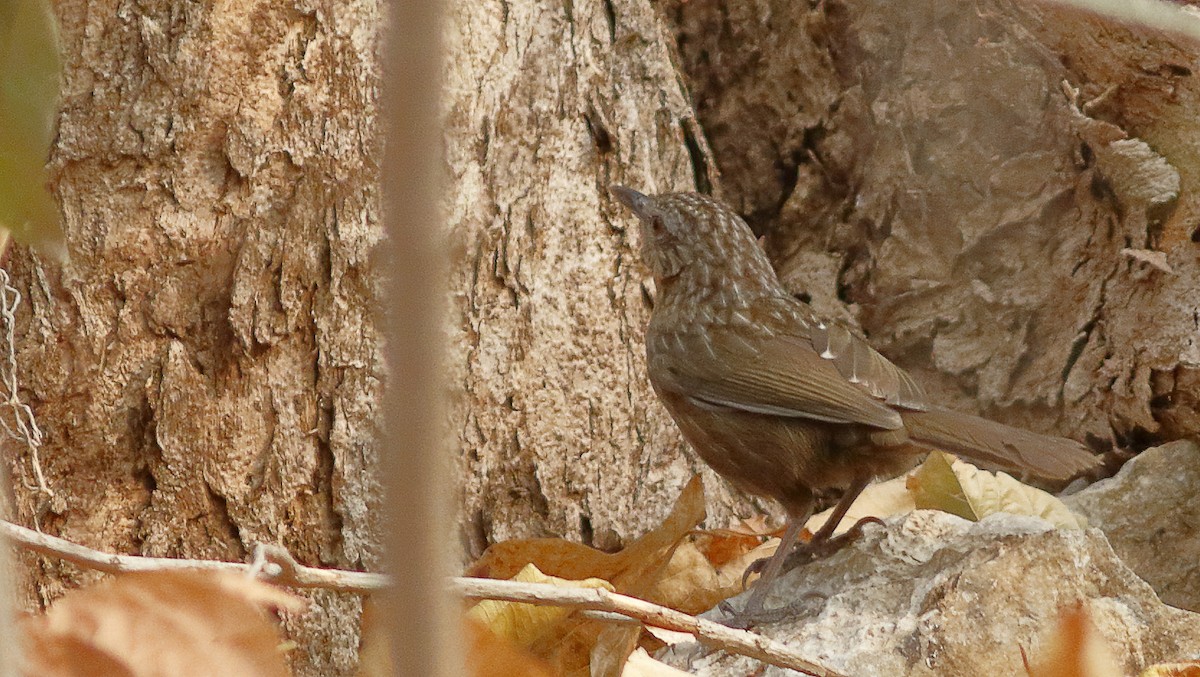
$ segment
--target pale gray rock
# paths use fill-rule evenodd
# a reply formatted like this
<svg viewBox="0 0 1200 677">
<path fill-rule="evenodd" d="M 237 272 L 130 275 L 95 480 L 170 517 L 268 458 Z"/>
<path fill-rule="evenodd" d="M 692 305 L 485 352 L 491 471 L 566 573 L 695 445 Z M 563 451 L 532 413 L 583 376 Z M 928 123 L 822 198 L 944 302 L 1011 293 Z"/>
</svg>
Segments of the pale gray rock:
<svg viewBox="0 0 1200 677">
<path fill-rule="evenodd" d="M 1099 482 L 1064 500 L 1072 510 L 1086 517 L 1090 525 L 1103 531 L 1117 554 L 1129 567 L 1152 586 L 1164 602 L 1190 611 L 1200 611 L 1200 503 L 1194 498 L 1200 494 L 1200 447 L 1189 441 L 1178 441 L 1144 451 L 1125 465 L 1115 477 Z"/>
<path fill-rule="evenodd" d="M 830 558 L 799 568 L 779 580 L 768 606 L 795 603 L 814 593 L 824 596 L 803 601 L 782 621 L 754 628 L 803 652 L 809 659 L 849 675 L 1023 675 L 1021 650 L 1035 660 L 1063 608 L 1082 600 L 1126 674 L 1136 674 L 1142 667 L 1158 662 L 1200 657 L 1200 615 L 1166 606 L 1115 554 L 1100 530 L 1055 530 L 1041 519 L 998 514 L 975 523 L 937 511 L 918 511 L 889 520 L 884 527 L 868 526 L 862 539 Z M 756 672 L 762 666 L 750 659 L 709 651 L 687 642 L 666 650 L 663 660 L 697 675 L 798 674 L 777 668 Z M 735 608 L 744 604 L 744 596 L 733 600 Z"/>
</svg>

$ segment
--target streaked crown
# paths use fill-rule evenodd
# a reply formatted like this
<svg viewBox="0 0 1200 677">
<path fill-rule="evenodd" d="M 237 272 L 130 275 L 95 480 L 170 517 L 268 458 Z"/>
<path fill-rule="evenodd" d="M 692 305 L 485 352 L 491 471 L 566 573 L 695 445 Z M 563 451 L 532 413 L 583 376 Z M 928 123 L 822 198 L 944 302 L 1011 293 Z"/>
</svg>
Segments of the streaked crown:
<svg viewBox="0 0 1200 677">
<path fill-rule="evenodd" d="M 683 282 L 690 288 L 720 286 L 732 278 L 759 285 L 773 292 L 779 285 L 773 269 L 750 228 L 733 210 L 713 198 L 697 193 L 672 193 L 648 196 L 623 186 L 611 186 L 611 192 L 637 215 L 641 223 L 641 251 L 643 259 L 661 288 Z"/>
</svg>

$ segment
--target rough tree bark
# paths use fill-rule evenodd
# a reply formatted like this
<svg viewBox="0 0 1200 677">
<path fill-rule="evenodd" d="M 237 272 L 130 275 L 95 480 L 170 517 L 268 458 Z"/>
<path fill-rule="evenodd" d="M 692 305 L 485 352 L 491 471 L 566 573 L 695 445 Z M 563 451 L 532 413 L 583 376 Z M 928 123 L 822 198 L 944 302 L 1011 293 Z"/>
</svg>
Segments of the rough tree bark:
<svg viewBox="0 0 1200 677">
<path fill-rule="evenodd" d="M 515 537 L 563 535 L 608 548 L 656 523 L 699 464 L 689 458 L 644 378 L 642 336 L 651 290 L 636 255 L 637 236 L 632 221 L 606 193 L 609 183 L 625 183 L 650 191 L 709 189 L 713 177 L 708 150 L 671 61 L 672 47 L 657 15 L 646 2 L 570 2 L 526 1 L 452 4 L 447 51 L 447 126 L 453 280 L 457 320 L 451 345 L 452 383 L 463 390 L 452 416 L 462 449 L 466 553 L 477 556 L 488 543 Z M 711 517 L 728 522 L 732 502 L 727 489 L 710 476 Z"/>
<path fill-rule="evenodd" d="M 40 458 L 52 496 L 33 490 L 29 454 L 15 456 L 17 520 L 89 546 L 122 553 L 243 560 L 255 542 L 282 544 L 308 565 L 370 569 L 377 560 L 374 414 L 380 382 L 377 339 L 371 315 L 376 296 L 367 261 L 377 230 L 376 50 L 380 8 L 376 0 L 318 0 L 182 3 L 166 0 L 61 0 L 56 4 L 65 52 L 63 108 L 51 164 L 72 258 L 62 267 L 21 250 L 9 262 L 24 295 L 16 340 L 25 393 L 45 433 Z M 308 613 L 285 624 L 300 648 L 291 653 L 300 675 L 347 675 L 356 665 L 358 597 L 316 592 Z M 94 576 L 49 559 L 24 556 L 30 600 L 45 603 Z"/>
</svg>

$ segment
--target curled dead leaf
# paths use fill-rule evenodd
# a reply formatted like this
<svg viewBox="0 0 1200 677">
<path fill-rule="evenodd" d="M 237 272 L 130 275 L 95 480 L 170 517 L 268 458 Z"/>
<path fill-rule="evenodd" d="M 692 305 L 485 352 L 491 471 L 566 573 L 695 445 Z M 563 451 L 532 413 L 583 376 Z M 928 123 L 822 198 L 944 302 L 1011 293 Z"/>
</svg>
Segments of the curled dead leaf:
<svg viewBox="0 0 1200 677">
<path fill-rule="evenodd" d="M 50 677 L 105 674 L 144 677 L 206 675 L 255 676 L 290 675 L 282 650 L 279 634 L 271 612 L 280 610 L 299 611 L 304 602 L 274 587 L 239 574 L 190 571 L 128 574 L 70 593 L 55 603 L 46 613 L 24 619 L 19 625 L 24 639 L 23 674 Z"/>
<path fill-rule="evenodd" d="M 546 575 L 571 581 L 596 578 L 610 583 L 616 592 L 657 602 L 653 595 L 677 546 L 705 517 L 703 485 L 699 477 L 694 477 L 683 490 L 671 512 L 661 524 L 616 553 L 605 553 L 583 545 L 558 539 L 531 539 L 493 544 L 468 570 L 468 575 L 511 579 L 530 563 Z M 562 612 L 557 621 L 537 626 L 542 633 L 528 644 L 531 651 L 551 664 L 556 674 L 601 677 L 618 677 L 641 632 L 640 625 L 616 626 L 582 618 L 570 609 Z"/>
</svg>

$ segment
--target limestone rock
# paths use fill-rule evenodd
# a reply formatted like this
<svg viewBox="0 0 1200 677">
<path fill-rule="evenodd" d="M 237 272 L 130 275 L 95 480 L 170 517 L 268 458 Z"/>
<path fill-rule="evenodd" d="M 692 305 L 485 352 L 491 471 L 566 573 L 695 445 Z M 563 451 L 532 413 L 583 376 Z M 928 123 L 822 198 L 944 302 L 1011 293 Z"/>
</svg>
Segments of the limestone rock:
<svg viewBox="0 0 1200 677">
<path fill-rule="evenodd" d="M 1149 664 L 1200 656 L 1200 615 L 1167 606 L 1118 558 L 1100 530 L 1055 530 L 1038 518 L 996 515 L 975 523 L 936 511 L 919 511 L 889 520 L 885 527 L 868 526 L 862 539 L 830 558 L 800 568 L 780 579 L 767 606 L 801 602 L 785 621 L 760 626 L 755 630 L 802 651 L 810 659 L 849 675 L 980 675 L 1023 674 L 1021 650 L 1034 659 L 1063 607 L 1082 601 L 1128 675 Z M 761 673 L 755 660 L 707 651 L 695 643 L 683 643 L 664 651 L 666 662 L 699 675 L 796 674 L 772 667 Z M 745 600 L 737 597 L 732 603 L 739 609 Z"/>
<path fill-rule="evenodd" d="M 1125 564 L 1153 587 L 1165 603 L 1200 613 L 1200 505 L 1194 498 L 1200 494 L 1200 447 L 1189 441 L 1178 441 L 1147 450 L 1127 463 L 1115 477 L 1097 483 L 1064 500 L 1071 509 L 1085 516 L 1091 525 L 1103 531 L 1117 554 Z"/>
</svg>

